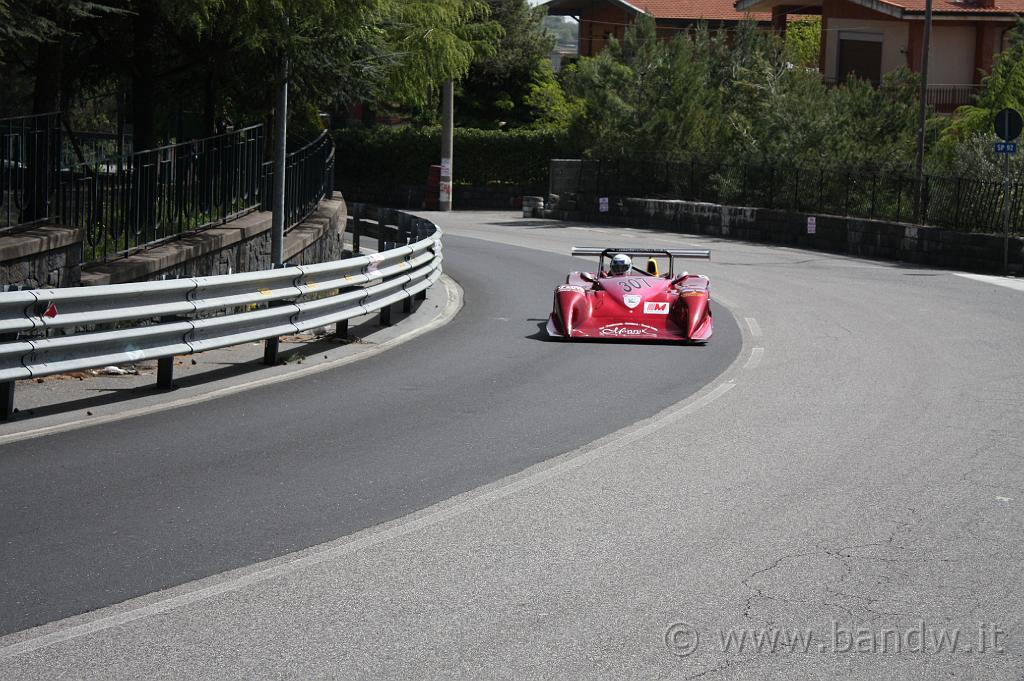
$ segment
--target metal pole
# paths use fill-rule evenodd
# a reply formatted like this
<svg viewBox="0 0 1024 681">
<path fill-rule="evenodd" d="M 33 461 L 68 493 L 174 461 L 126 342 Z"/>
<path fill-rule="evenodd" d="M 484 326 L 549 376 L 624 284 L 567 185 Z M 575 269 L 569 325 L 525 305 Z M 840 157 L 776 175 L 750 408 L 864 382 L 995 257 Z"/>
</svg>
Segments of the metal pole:
<svg viewBox="0 0 1024 681">
<path fill-rule="evenodd" d="M 439 210 L 445 212 L 452 211 L 452 181 L 453 131 L 454 90 L 453 81 L 447 81 L 443 84 L 442 93 L 442 154 L 439 205 Z"/>
<path fill-rule="evenodd" d="M 932 19 L 932 0 L 926 0 L 926 5 L 922 52 L 921 75 L 919 98 L 918 127 L 916 159 L 915 163 L 916 199 L 915 215 L 921 218 L 922 188 L 922 183 L 924 156 L 925 130 L 927 106 L 928 69 Z"/>
<path fill-rule="evenodd" d="M 1010 154 L 1004 154 L 1004 169 L 1003 204 L 1004 250 L 1003 256 L 1004 266 L 1004 275 L 1009 275 L 1008 255 L 1010 223 L 1010 189 L 1011 185 L 1010 178 Z"/>
<path fill-rule="evenodd" d="M 283 55 L 281 60 L 279 76 L 280 81 L 275 112 L 275 144 L 271 244 L 272 268 L 284 267 L 285 194 L 286 180 L 288 75 L 288 58 Z M 264 364 L 269 365 L 278 364 L 280 341 L 278 337 L 265 339 L 264 356 Z"/>
</svg>

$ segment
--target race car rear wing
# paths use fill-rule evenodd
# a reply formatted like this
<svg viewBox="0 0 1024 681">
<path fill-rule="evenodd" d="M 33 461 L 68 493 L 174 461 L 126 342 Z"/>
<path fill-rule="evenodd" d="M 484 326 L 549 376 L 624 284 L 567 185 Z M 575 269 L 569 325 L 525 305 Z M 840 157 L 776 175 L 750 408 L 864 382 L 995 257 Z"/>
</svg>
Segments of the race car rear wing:
<svg viewBox="0 0 1024 681">
<path fill-rule="evenodd" d="M 603 261 L 606 256 L 622 253 L 632 256 L 664 256 L 669 258 L 669 278 L 674 274 L 674 258 L 697 258 L 710 259 L 712 251 L 699 249 L 659 249 L 626 247 L 618 248 L 590 247 L 572 246 L 571 255 L 576 256 L 599 256 L 599 272 L 604 272 Z M 634 267 L 639 271 L 644 271 Z"/>
</svg>

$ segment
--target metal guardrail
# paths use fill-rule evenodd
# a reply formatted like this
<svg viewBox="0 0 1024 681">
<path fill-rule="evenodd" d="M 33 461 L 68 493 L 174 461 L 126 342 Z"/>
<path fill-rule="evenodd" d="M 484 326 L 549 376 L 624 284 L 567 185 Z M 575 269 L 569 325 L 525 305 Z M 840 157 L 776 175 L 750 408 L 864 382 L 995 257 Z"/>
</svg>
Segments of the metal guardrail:
<svg viewBox="0 0 1024 681">
<path fill-rule="evenodd" d="M 352 221 L 353 257 L 337 261 L 245 273 L 104 286 L 30 290 L 0 293 L 0 420 L 13 414 L 14 381 L 85 369 L 158 359 L 158 386 L 172 387 L 173 357 L 260 340 L 269 340 L 265 362 L 276 363 L 277 338 L 337 323 L 336 334 L 346 335 L 348 319 L 379 311 L 381 324 L 390 324 L 390 306 L 401 301 L 410 312 L 413 298 L 424 299 L 428 288 L 441 276 L 442 249 L 441 230 L 429 221 L 409 215 L 354 204 Z M 358 256 L 361 237 L 377 236 L 378 252 Z"/>
</svg>

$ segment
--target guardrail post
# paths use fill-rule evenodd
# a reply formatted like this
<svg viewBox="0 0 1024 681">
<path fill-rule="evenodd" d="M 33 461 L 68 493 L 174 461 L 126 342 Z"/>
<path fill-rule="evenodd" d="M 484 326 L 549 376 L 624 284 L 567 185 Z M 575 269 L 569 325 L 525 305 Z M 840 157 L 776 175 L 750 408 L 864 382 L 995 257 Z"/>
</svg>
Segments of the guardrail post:
<svg viewBox="0 0 1024 681">
<path fill-rule="evenodd" d="M 395 222 L 394 215 L 394 211 L 382 208 L 379 213 L 378 221 L 379 225 L 378 234 L 378 253 L 388 250 L 389 244 L 386 234 L 388 227 L 388 221 Z M 392 322 L 391 317 L 391 304 L 380 309 L 379 314 L 379 325 L 383 327 L 391 326 Z M 397 226 L 392 228 L 397 230 Z"/>
<path fill-rule="evenodd" d="M 264 352 L 263 361 L 264 365 L 273 366 L 279 364 L 280 338 L 278 337 L 264 339 Z M 268 308 L 276 307 L 281 305 L 283 301 L 269 301 Z"/>
<path fill-rule="evenodd" d="M 169 390 L 174 388 L 173 378 L 174 356 L 168 357 L 160 357 L 157 361 L 157 389 Z M 173 323 L 180 319 L 174 316 L 162 316 L 159 320 L 161 324 L 166 323 Z"/>
<path fill-rule="evenodd" d="M 14 407 L 15 381 L 7 381 L 0 383 L 0 421 L 6 421 L 14 414 Z"/>
<path fill-rule="evenodd" d="M 6 421 L 14 414 L 14 398 L 16 382 L 12 381 L 0 382 L 0 421 Z M 17 341 L 18 337 L 18 333 L 9 333 L 5 334 L 0 334 L 0 343 Z"/>
<path fill-rule="evenodd" d="M 349 336 L 348 334 L 349 330 L 349 321 L 348 319 L 337 322 L 335 326 L 335 338 L 343 340 L 348 340 Z"/>
<path fill-rule="evenodd" d="M 278 364 L 279 357 L 280 341 L 278 337 L 265 339 L 264 344 L 264 352 L 263 361 L 264 365 L 268 365 L 272 366 Z"/>
<path fill-rule="evenodd" d="M 378 245 L 377 243 L 378 253 L 387 250 L 387 241 L 385 232 L 387 228 L 387 220 L 390 215 L 390 210 L 384 209 L 380 209 L 378 216 Z"/>
<path fill-rule="evenodd" d="M 174 388 L 173 379 L 173 374 L 174 356 L 158 358 L 157 379 L 157 387 L 160 389 L 165 389 L 169 390 Z"/>
<path fill-rule="evenodd" d="M 357 213 L 353 217 L 352 249 L 353 255 L 358 255 L 360 251 L 360 237 L 362 226 L 361 215 Z"/>
</svg>

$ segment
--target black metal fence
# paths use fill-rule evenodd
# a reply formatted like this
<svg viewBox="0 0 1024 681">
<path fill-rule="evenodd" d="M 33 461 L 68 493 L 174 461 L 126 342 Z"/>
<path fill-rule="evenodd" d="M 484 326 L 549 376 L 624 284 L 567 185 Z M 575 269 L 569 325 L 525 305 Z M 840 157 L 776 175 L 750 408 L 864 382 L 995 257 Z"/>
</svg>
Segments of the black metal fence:
<svg viewBox="0 0 1024 681">
<path fill-rule="evenodd" d="M 261 205 L 261 171 L 263 163 L 263 138 L 261 125 L 204 139 L 172 145 L 74 167 L 61 173 L 59 214 L 64 224 L 85 230 L 85 262 L 100 261 L 198 229 L 229 220 Z"/>
<path fill-rule="evenodd" d="M 120 137 L 115 133 L 76 130 L 72 134 L 63 136 L 63 142 L 61 160 L 61 168 L 68 168 L 83 163 L 91 164 L 120 156 L 133 154 L 133 142 L 130 134 L 124 134 Z"/>
<path fill-rule="evenodd" d="M 288 154 L 286 158 L 285 203 L 285 229 L 298 225 L 317 209 L 319 202 L 334 189 L 335 148 L 333 137 L 325 130 L 315 140 Z M 262 210 L 271 210 L 273 197 L 273 164 L 267 161 L 264 165 L 264 190 L 262 196 Z"/>
<path fill-rule="evenodd" d="M 53 217 L 54 204 L 58 187 L 61 156 L 61 139 L 60 118 L 58 112 L 39 115 L 0 119 L 0 232 L 15 226 L 35 224 Z"/>
<path fill-rule="evenodd" d="M 1003 184 L 999 182 L 959 177 L 923 176 L 918 205 L 918 184 L 913 174 L 875 172 L 863 170 L 793 167 L 692 159 L 688 161 L 605 161 L 553 160 L 551 170 L 551 192 L 555 194 L 577 194 L 587 198 L 606 196 L 687 200 L 924 224 L 966 232 L 1003 232 Z M 1011 231 L 1024 234 L 1024 186 L 1017 180 L 1011 191 Z"/>
</svg>

